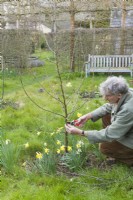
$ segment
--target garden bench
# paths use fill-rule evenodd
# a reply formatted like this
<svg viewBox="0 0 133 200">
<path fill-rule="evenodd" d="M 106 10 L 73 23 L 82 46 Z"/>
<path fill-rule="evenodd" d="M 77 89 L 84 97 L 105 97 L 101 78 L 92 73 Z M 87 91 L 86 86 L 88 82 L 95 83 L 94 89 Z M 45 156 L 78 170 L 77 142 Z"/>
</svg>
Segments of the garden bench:
<svg viewBox="0 0 133 200">
<path fill-rule="evenodd" d="M 90 76 L 90 73 L 96 73 L 94 72 L 101 73 L 130 73 L 131 77 L 133 77 L 133 54 L 131 55 L 90 55 L 89 53 L 88 57 L 88 61 L 86 62 L 85 63 L 85 70 L 86 76 L 87 78 L 89 74 Z"/>
</svg>

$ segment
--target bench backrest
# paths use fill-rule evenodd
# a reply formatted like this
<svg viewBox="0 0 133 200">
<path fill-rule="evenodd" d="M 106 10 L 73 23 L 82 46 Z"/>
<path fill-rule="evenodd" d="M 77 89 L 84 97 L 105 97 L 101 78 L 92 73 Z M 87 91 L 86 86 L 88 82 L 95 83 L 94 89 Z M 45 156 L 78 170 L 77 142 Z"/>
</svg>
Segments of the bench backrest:
<svg viewBox="0 0 133 200">
<path fill-rule="evenodd" d="M 100 68 L 111 67 L 115 68 L 120 67 L 120 68 L 123 67 L 121 68 L 125 67 L 129 67 L 130 64 L 133 60 L 133 55 L 89 55 L 88 58 L 88 62 L 90 62 L 90 67 Z"/>
</svg>

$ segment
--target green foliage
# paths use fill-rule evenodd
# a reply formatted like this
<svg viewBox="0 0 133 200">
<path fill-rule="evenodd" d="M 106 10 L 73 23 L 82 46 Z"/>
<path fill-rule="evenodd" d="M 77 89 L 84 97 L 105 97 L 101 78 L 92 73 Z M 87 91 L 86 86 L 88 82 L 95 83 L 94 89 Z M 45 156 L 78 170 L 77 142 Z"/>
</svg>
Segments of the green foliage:
<svg viewBox="0 0 133 200">
<path fill-rule="evenodd" d="M 77 155 L 77 153 L 73 151 L 69 153 L 67 153 L 64 155 L 63 156 L 61 159 L 62 165 L 67 167 L 70 171 L 77 171 L 82 169 L 85 165 L 86 161 L 86 156 L 82 153 L 78 153 Z"/>
<path fill-rule="evenodd" d="M 14 144 L 9 141 L 11 140 L 5 140 L 7 141 L 2 141 L 2 143 L 0 147 L 0 153 L 1 151 L 0 157 L 1 155 L 0 159 L 1 157 L 0 163 L 3 168 L 4 166 L 5 171 L 8 173 L 13 173 L 15 169 L 15 167 L 18 163 L 18 161 L 20 153 L 20 148 L 15 145 Z"/>
<path fill-rule="evenodd" d="M 36 172 L 43 174 L 55 174 L 57 170 L 57 161 L 58 163 L 57 155 L 55 153 L 51 152 L 49 153 L 44 153 L 42 156 L 42 158 L 38 159 L 35 161 L 35 165 L 33 169 Z"/>
</svg>

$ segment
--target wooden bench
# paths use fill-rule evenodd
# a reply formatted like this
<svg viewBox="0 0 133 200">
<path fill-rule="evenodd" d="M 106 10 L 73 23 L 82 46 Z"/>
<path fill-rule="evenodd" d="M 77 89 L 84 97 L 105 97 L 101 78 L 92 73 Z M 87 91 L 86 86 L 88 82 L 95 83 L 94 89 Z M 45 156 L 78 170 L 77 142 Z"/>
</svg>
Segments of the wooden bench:
<svg viewBox="0 0 133 200">
<path fill-rule="evenodd" d="M 87 78 L 90 74 L 91 73 L 124 73 L 130 73 L 131 77 L 133 77 L 133 54 L 131 55 L 90 55 L 89 53 L 88 57 L 88 61 L 86 62 L 85 63 L 85 70 L 86 76 Z"/>
</svg>

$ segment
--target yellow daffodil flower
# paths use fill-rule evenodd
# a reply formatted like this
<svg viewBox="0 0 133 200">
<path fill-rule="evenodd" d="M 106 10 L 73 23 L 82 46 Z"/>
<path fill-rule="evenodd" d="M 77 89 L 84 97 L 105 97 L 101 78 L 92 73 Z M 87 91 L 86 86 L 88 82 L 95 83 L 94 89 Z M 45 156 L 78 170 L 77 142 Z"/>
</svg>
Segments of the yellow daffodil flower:
<svg viewBox="0 0 133 200">
<path fill-rule="evenodd" d="M 39 130 L 37 133 L 38 137 L 41 133 Z"/>
<path fill-rule="evenodd" d="M 76 144 L 77 149 L 81 148 L 81 144 L 79 143 Z"/>
<path fill-rule="evenodd" d="M 81 113 L 77 113 L 77 117 L 81 117 L 83 115 Z"/>
<path fill-rule="evenodd" d="M 28 142 L 24 144 L 25 148 L 28 148 L 29 147 L 29 143 Z"/>
<path fill-rule="evenodd" d="M 68 151 L 72 151 L 72 147 L 70 146 L 68 146 Z"/>
<path fill-rule="evenodd" d="M 60 148 L 61 151 L 65 151 L 65 146 L 63 144 Z"/>
<path fill-rule="evenodd" d="M 26 166 L 26 162 L 23 162 L 22 166 L 25 167 Z"/>
<path fill-rule="evenodd" d="M 5 141 L 6 146 L 7 145 L 11 142 L 8 138 L 6 141 Z"/>
<path fill-rule="evenodd" d="M 57 140 L 56 144 L 59 145 L 61 145 L 61 141 L 59 140 Z"/>
<path fill-rule="evenodd" d="M 42 159 L 43 156 L 42 153 L 38 152 L 36 152 L 36 158 L 38 159 Z"/>
<path fill-rule="evenodd" d="M 47 155 L 49 153 L 49 149 L 47 148 L 45 148 L 44 151 Z"/>
<path fill-rule="evenodd" d="M 72 87 L 71 81 L 70 83 L 69 81 L 66 85 L 66 87 Z"/>
<path fill-rule="evenodd" d="M 60 154 L 60 149 L 57 149 L 57 154 Z"/>
<path fill-rule="evenodd" d="M 47 143 L 45 141 L 44 146 L 47 146 Z"/>
</svg>

